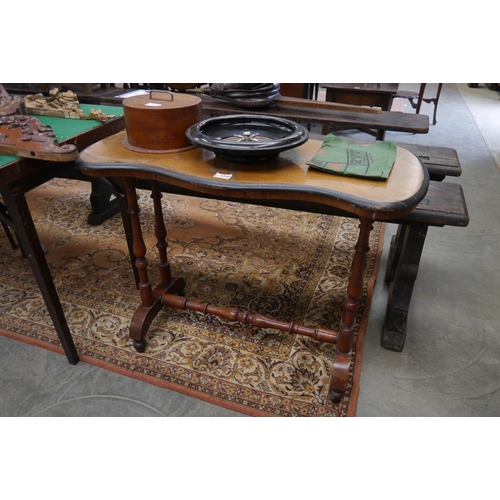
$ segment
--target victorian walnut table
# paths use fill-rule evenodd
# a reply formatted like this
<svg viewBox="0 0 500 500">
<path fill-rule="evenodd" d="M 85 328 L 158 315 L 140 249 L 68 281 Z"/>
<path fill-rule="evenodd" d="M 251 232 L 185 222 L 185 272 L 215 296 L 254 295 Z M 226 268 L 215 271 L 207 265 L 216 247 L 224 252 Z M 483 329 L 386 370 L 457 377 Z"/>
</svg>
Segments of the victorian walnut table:
<svg viewBox="0 0 500 500">
<path fill-rule="evenodd" d="M 138 272 L 141 303 L 131 319 L 130 334 L 136 350 L 142 352 L 146 347 L 145 337 L 152 320 L 164 306 L 192 310 L 259 327 L 272 328 L 308 336 L 320 341 L 336 344 L 336 352 L 333 365 L 329 393 L 334 402 L 339 402 L 346 385 L 355 337 L 356 317 L 362 292 L 362 277 L 369 248 L 368 243 L 373 221 L 386 221 L 400 217 L 411 211 L 426 194 L 429 182 L 427 170 L 414 155 L 398 147 L 396 161 L 387 181 L 375 181 L 335 175 L 310 169 L 306 163 L 319 151 L 322 141 L 309 140 L 300 147 L 282 153 L 275 159 L 262 163 L 237 163 L 221 159 L 208 150 L 197 148 L 180 153 L 145 153 L 132 151 L 121 145 L 126 132 L 122 131 L 91 146 L 82 152 L 79 162 L 83 172 L 90 176 L 101 176 L 110 181 L 121 178 L 126 194 L 129 218 L 132 236 L 132 259 Z M 184 279 L 171 276 L 170 265 L 167 259 L 167 235 L 162 213 L 161 198 L 166 189 L 168 193 L 173 193 L 335 215 L 350 214 L 360 219 L 359 230 L 345 302 L 338 332 L 277 321 L 264 316 L 235 308 L 222 308 L 205 303 L 198 303 L 183 296 Z M 148 277 L 145 242 L 142 235 L 135 183 L 150 179 L 155 211 L 155 233 L 159 255 L 160 284 L 153 289 Z"/>
</svg>

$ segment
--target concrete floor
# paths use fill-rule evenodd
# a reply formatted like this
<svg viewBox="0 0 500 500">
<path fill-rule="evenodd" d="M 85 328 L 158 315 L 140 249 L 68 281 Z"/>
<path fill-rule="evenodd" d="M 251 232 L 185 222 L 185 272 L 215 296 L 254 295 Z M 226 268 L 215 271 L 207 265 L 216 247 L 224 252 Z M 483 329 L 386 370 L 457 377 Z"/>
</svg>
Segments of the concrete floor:
<svg viewBox="0 0 500 500">
<path fill-rule="evenodd" d="M 500 279 L 499 242 L 500 214 L 499 136 L 500 110 L 499 92 L 489 91 L 484 85 L 477 89 L 469 89 L 466 84 L 445 85 L 438 109 L 437 123 L 427 135 L 404 136 L 404 134 L 388 133 L 386 139 L 450 147 L 457 150 L 463 171 L 460 179 L 447 179 L 463 185 L 471 222 L 467 228 L 429 228 L 409 314 L 407 341 L 403 353 L 395 353 L 379 348 L 379 336 L 384 316 L 387 290 L 381 278 L 377 283 L 366 337 L 357 416 L 433 416 L 488 417 L 500 415 L 500 310 L 497 306 Z M 393 227 L 387 226 L 381 270 L 384 268 Z M 430 115 L 433 106 L 428 105 Z"/>
<path fill-rule="evenodd" d="M 500 174 L 500 141 L 498 130 L 500 119 L 499 93 L 488 90 L 482 83 L 478 89 L 469 89 L 466 84 L 445 84 L 438 109 L 437 123 L 426 136 L 389 132 L 385 139 L 406 142 L 451 147 L 458 151 L 463 171 L 462 177 L 448 182 L 460 182 L 464 188 L 471 220 L 467 228 L 430 228 L 412 301 L 406 346 L 401 354 L 380 348 L 379 340 L 388 293 L 382 275 L 393 226 L 387 226 L 381 270 L 375 291 L 365 342 L 357 417 L 430 416 L 500 416 L 500 313 L 496 305 L 500 280 L 500 259 L 498 243 L 500 224 Z M 0 337 L 0 416 L 151 416 L 189 416 L 220 417 L 243 416 L 237 413 L 80 362 L 77 366 L 70 366 L 64 356 Z M 432 115 L 433 105 L 423 105 L 422 113 Z M 402 88 L 417 88 L 415 84 L 401 84 Z M 408 104 L 405 112 L 414 112 Z M 435 87 L 429 83 L 429 93 Z"/>
</svg>

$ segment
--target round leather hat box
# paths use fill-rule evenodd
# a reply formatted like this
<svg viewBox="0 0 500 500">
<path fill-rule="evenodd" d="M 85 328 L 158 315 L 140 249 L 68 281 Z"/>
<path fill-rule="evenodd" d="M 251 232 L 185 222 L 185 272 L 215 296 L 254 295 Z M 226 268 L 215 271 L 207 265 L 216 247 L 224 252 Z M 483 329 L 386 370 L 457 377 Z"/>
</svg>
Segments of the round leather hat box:
<svg viewBox="0 0 500 500">
<path fill-rule="evenodd" d="M 126 136 L 123 141 L 123 145 L 127 148 L 135 151 L 153 153 L 177 152 L 187 150 L 196 147 L 190 142 L 185 133 L 187 128 L 202 120 L 202 106 L 200 97 L 185 94 L 166 92 L 152 91 L 148 94 L 127 98 L 123 102 Z"/>
</svg>

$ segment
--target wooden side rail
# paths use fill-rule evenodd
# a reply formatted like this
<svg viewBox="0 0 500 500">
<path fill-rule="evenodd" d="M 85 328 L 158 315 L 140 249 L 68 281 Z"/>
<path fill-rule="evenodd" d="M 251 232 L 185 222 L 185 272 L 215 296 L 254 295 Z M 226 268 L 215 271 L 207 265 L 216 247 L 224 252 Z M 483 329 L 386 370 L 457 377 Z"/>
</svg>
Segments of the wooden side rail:
<svg viewBox="0 0 500 500">
<path fill-rule="evenodd" d="M 165 306 L 183 310 L 192 310 L 207 315 L 213 315 L 221 317 L 232 322 L 238 322 L 245 325 L 249 324 L 258 328 L 270 328 L 288 332 L 291 334 L 297 334 L 307 336 L 321 342 L 336 344 L 338 339 L 338 333 L 333 331 L 317 328 L 312 328 L 300 325 L 293 322 L 289 323 L 281 321 L 248 311 L 234 307 L 228 308 L 219 307 L 208 303 L 202 303 L 180 296 L 167 293 L 164 293 L 161 299 L 161 303 Z"/>
</svg>

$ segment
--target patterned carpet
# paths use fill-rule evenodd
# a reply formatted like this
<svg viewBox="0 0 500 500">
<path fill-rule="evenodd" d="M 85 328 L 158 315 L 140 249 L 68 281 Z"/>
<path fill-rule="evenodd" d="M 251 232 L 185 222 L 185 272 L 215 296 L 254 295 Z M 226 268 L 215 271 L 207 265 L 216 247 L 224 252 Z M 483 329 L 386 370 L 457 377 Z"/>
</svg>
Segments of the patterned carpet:
<svg viewBox="0 0 500 500">
<path fill-rule="evenodd" d="M 258 416 L 354 416 L 361 356 L 362 337 L 378 263 L 378 252 L 383 226 L 377 223 L 372 232 L 363 299 L 358 319 L 360 330 L 347 390 L 340 404 L 332 405 L 327 394 L 335 346 L 279 331 L 240 325 L 188 311 L 163 310 L 150 327 L 145 354 L 136 353 L 128 336 L 130 319 L 139 303 L 119 215 L 99 226 L 88 226 L 90 184 L 72 180 L 56 179 L 30 192 L 28 199 L 41 241 L 49 250 L 47 258 L 81 360 L 247 414 Z M 337 330 L 357 233 L 357 222 L 351 219 L 318 215 L 204 199 L 164 195 L 163 202 L 173 275 L 186 278 L 186 297 L 226 307 L 235 306 L 285 321 Z M 13 250 L 0 227 L 0 333 L 61 352 L 56 334 L 28 263 L 18 250 Z M 147 191 L 140 191 L 141 215 L 150 264 L 150 280 L 157 285 L 156 260 L 152 202 Z"/>
</svg>

